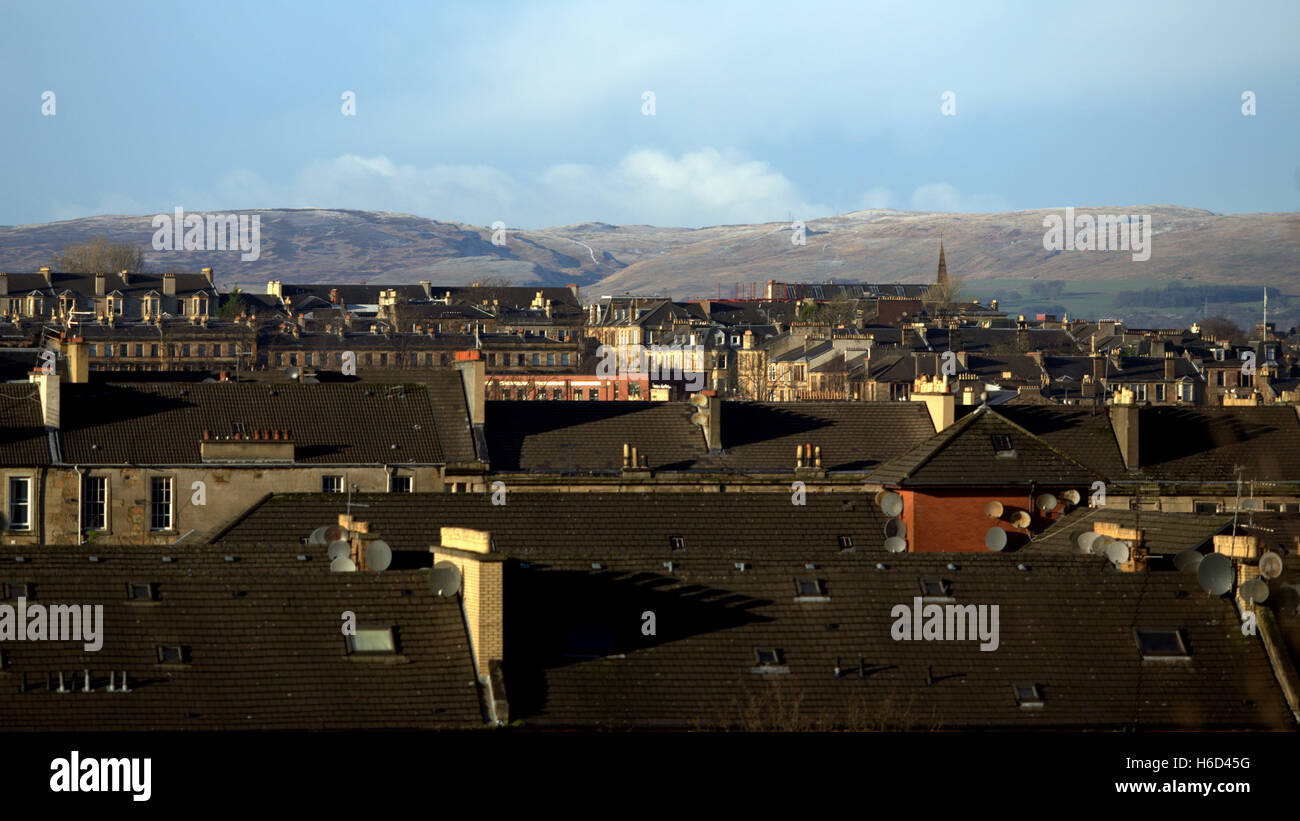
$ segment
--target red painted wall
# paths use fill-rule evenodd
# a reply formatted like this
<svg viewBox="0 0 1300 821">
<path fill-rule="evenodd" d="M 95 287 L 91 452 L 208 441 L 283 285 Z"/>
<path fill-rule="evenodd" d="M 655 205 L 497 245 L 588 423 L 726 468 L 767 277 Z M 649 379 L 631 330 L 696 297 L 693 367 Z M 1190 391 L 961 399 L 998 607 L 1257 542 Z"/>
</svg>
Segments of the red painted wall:
<svg viewBox="0 0 1300 821">
<path fill-rule="evenodd" d="M 1031 513 L 1030 533 L 1038 534 L 1066 511 L 1062 501 L 1053 513 L 1043 517 L 1033 506 L 1027 488 L 936 489 L 897 490 L 904 499 L 903 519 L 907 527 L 908 552 L 989 552 L 985 545 L 985 534 L 992 526 L 999 526 L 1008 532 L 1008 551 L 1027 542 L 1025 531 L 1013 527 L 1009 521 L 1016 511 L 1025 510 Z M 991 520 L 985 516 L 985 505 L 994 500 L 1002 502 L 1005 510 L 1000 520 Z M 1035 496 L 1051 492 L 1059 498 L 1064 488 L 1035 487 Z"/>
</svg>

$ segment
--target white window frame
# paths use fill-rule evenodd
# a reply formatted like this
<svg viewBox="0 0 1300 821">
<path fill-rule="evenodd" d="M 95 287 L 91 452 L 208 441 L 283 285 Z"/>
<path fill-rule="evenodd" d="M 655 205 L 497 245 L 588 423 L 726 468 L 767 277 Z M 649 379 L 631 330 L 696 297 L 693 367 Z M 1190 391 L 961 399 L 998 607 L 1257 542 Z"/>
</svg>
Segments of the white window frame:
<svg viewBox="0 0 1300 821">
<path fill-rule="evenodd" d="M 82 509 L 83 531 L 102 532 L 108 530 L 108 515 L 109 507 L 108 503 L 109 485 L 108 476 L 87 474 L 82 479 L 83 484 L 82 491 Z M 90 524 L 87 509 L 93 500 L 90 492 L 92 483 L 102 483 L 102 498 L 97 502 L 102 508 L 102 523 L 97 526 Z"/>
<path fill-rule="evenodd" d="M 149 503 L 149 514 L 150 518 L 149 527 L 150 531 L 159 532 L 175 530 L 175 515 L 174 478 L 164 476 L 152 476 L 150 480 Z M 163 501 L 166 507 L 166 525 L 160 527 L 155 524 L 157 518 L 155 508 L 159 504 L 154 492 L 158 486 L 164 487 L 165 497 Z"/>
<path fill-rule="evenodd" d="M 32 518 L 32 498 L 33 476 L 10 476 L 7 485 L 7 500 L 6 508 L 8 516 L 6 527 L 9 531 L 29 532 L 33 529 Z M 24 510 L 24 518 L 22 522 L 18 522 L 14 515 L 17 504 L 15 490 L 18 486 L 24 488 L 25 497 L 21 503 Z"/>
</svg>

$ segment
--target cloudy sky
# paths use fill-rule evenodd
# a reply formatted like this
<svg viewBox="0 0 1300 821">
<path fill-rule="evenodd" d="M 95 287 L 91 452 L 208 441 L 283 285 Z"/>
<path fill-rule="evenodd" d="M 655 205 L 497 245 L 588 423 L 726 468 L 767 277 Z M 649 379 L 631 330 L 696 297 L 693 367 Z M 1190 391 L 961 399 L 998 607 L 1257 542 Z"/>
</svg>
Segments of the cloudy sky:
<svg viewBox="0 0 1300 821">
<path fill-rule="evenodd" d="M 440 4 L 432 2 L 60 3 L 6 4 L 0 15 L 0 155 L 3 166 L 0 224 L 25 224 L 105 214 L 286 207 L 328 207 L 385 210 L 466 223 L 531 228 L 587 221 L 693 226 L 820 217 L 865 208 L 982 212 L 1072 206 L 1175 204 L 1227 213 L 1300 210 L 1300 2 L 883 3 L 527 2 Z M 1245 91 L 1254 92 L 1255 116 L 1242 115 Z M 355 115 L 344 115 L 344 92 L 355 94 Z"/>
</svg>

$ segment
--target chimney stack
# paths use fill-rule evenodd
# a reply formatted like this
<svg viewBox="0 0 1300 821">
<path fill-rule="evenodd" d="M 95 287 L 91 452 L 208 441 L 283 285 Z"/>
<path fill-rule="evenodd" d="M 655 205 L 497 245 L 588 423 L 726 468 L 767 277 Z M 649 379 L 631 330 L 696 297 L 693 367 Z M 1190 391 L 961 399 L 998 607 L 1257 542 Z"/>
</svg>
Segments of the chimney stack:
<svg viewBox="0 0 1300 821">
<path fill-rule="evenodd" d="M 209 285 L 210 286 L 214 286 L 214 272 L 212 267 L 205 267 L 201 269 L 201 273 L 206 279 Z"/>
<path fill-rule="evenodd" d="M 163 292 L 165 296 L 176 297 L 176 277 L 174 273 L 163 273 Z"/>
<path fill-rule="evenodd" d="M 1172 351 L 1167 351 L 1163 353 L 1164 359 L 1164 379 L 1167 381 L 1173 381 L 1176 377 L 1176 362 Z"/>
<path fill-rule="evenodd" d="M 95 294 L 98 296 L 104 296 L 106 292 L 106 275 L 103 273 L 96 273 L 94 276 L 94 280 Z"/>
<path fill-rule="evenodd" d="M 38 271 L 45 279 L 47 287 L 52 284 L 52 272 L 50 266 L 41 266 Z"/>
<path fill-rule="evenodd" d="M 70 383 L 81 384 L 88 382 L 88 347 L 83 337 L 72 337 L 64 340 L 64 355 L 67 361 L 67 379 Z"/>
<path fill-rule="evenodd" d="M 8 293 L 8 286 L 7 273 L 0 273 L 0 296 L 6 296 Z"/>
<path fill-rule="evenodd" d="M 60 429 L 60 387 L 58 374 L 43 372 L 38 370 L 29 374 L 29 381 L 37 385 L 42 412 L 44 426 L 48 429 Z"/>
<path fill-rule="evenodd" d="M 434 563 L 448 562 L 456 566 L 461 576 L 460 595 L 463 613 L 471 643 L 474 663 L 479 681 L 485 689 L 488 712 L 493 720 L 500 722 L 508 721 L 508 706 L 501 669 L 504 653 L 503 578 L 504 556 L 492 550 L 491 532 L 444 526 L 440 532 L 440 545 L 431 548 Z"/>
<path fill-rule="evenodd" d="M 467 350 L 465 351 L 456 351 L 454 367 L 460 371 L 465 392 L 471 425 L 482 425 L 485 420 L 485 363 L 480 350 Z"/>
<path fill-rule="evenodd" d="M 1130 403 L 1120 404 L 1118 399 L 1110 407 L 1110 417 L 1114 433 L 1127 470 L 1137 470 L 1140 466 L 1140 439 L 1139 432 L 1140 408 Z"/>
</svg>

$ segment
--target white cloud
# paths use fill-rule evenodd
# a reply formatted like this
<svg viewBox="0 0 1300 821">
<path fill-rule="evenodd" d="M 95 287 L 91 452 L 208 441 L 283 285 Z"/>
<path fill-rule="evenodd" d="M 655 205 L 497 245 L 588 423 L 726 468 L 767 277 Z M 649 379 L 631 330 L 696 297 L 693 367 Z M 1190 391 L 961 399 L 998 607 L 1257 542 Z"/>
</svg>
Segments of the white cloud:
<svg viewBox="0 0 1300 821">
<path fill-rule="evenodd" d="M 964 195 L 954 186 L 948 183 L 929 183 L 917 187 L 913 192 L 911 198 L 911 210 L 965 213 L 986 213 L 1010 210 L 1007 201 L 996 195 L 980 194 Z"/>
<path fill-rule="evenodd" d="M 494 167 L 479 165 L 436 165 L 428 168 L 395 163 L 386 156 L 345 155 L 307 165 L 286 186 L 276 186 L 245 170 L 228 174 L 218 186 L 227 207 L 332 207 L 405 212 L 437 219 L 487 225 L 499 219 L 514 227 L 536 228 L 592 220 L 611 222 L 693 226 L 818 218 L 830 212 L 825 205 L 808 201 L 787 177 L 767 163 L 750 159 L 735 150 L 708 147 L 675 156 L 653 149 L 633 149 L 612 166 L 559 163 L 523 181 Z"/>
</svg>

